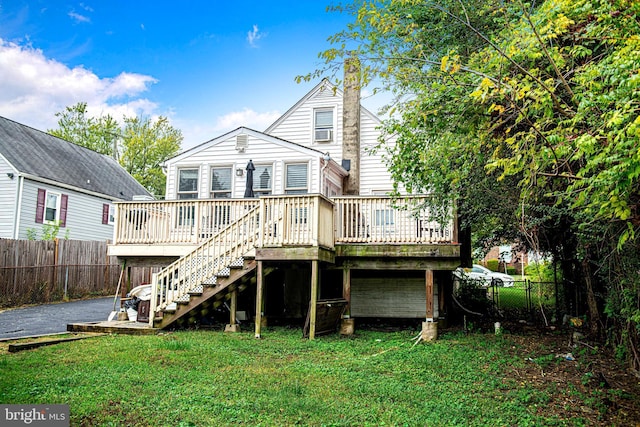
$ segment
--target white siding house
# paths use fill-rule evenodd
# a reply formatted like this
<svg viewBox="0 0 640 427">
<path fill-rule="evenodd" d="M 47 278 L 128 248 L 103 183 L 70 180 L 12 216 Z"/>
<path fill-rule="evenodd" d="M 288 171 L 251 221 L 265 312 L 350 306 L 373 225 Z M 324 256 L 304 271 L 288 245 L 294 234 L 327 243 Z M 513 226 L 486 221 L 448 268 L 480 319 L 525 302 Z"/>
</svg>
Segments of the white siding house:
<svg viewBox="0 0 640 427">
<path fill-rule="evenodd" d="M 385 195 L 394 188 L 381 151 L 372 155 L 369 150 L 378 144 L 380 120 L 360 105 L 359 89 L 347 83 L 343 92 L 324 79 L 264 132 L 241 127 L 196 146 L 166 161 L 167 184 L 165 201 L 117 203 L 118 217 L 114 241 L 109 253 L 137 265 L 152 265 L 164 268 L 152 278 L 152 293 L 159 296 L 151 300 L 149 324 L 163 328 L 175 325 L 196 324 L 208 316 L 227 315 L 214 309 L 229 299 L 229 330 L 237 330 L 236 311 L 255 315 L 256 337 L 260 337 L 264 316 L 276 319 L 308 319 L 310 338 L 315 334 L 317 312 L 331 307 L 332 317 L 322 314 L 329 323 L 342 322 L 347 334 L 353 329 L 353 317 L 425 318 L 428 329 L 446 310 L 439 297 L 451 271 L 460 265 L 460 247 L 453 221 L 443 224 L 430 220 L 423 195 L 413 195 L 396 199 Z"/>
<path fill-rule="evenodd" d="M 0 116 L 0 238 L 21 239 L 42 237 L 43 230 L 48 226 L 56 224 L 60 226 L 58 237 L 79 240 L 112 240 L 115 208 L 112 202 L 132 200 L 134 196 L 152 197 L 148 191 L 121 167 L 114 159 L 5 118 Z"/>
<path fill-rule="evenodd" d="M 328 154 L 340 165 L 343 158 L 343 105 L 344 93 L 325 79 L 290 109 L 274 123 L 266 129 L 265 133 L 302 145 L 311 147 Z M 370 154 L 368 150 L 376 146 L 380 135 L 380 120 L 372 113 L 361 105 L 360 110 L 360 191 L 361 195 L 385 194 L 392 190 L 391 177 L 383 161 L 381 153 Z M 319 121 L 331 114 L 330 124 L 324 126 Z M 328 135 L 321 130 L 330 130 Z"/>
<path fill-rule="evenodd" d="M 243 197 L 246 181 L 245 169 L 250 159 L 255 166 L 254 190 L 260 194 L 273 194 L 318 193 L 330 196 L 342 194 L 343 178 L 349 174 L 348 165 L 343 165 L 343 92 L 334 86 L 325 79 L 263 132 L 242 127 L 197 146 L 165 162 L 167 174 L 167 199 Z M 360 112 L 360 195 L 384 195 L 392 190 L 391 178 L 380 153 L 372 154 L 368 151 L 378 143 L 380 120 L 362 106 Z M 268 188 L 260 188 L 260 176 L 268 177 Z M 213 181 L 213 176 L 218 176 L 219 180 Z"/>
<path fill-rule="evenodd" d="M 255 168 L 253 175 L 253 190 L 258 195 L 317 193 L 323 192 L 321 185 L 324 179 L 340 187 L 339 178 L 347 174 L 335 161 L 328 160 L 325 167 L 325 153 L 316 149 L 291 142 L 247 128 L 242 127 L 193 148 L 166 162 L 167 174 L 167 199 L 212 198 L 243 198 L 246 189 L 247 175 L 246 169 L 250 160 Z"/>
</svg>

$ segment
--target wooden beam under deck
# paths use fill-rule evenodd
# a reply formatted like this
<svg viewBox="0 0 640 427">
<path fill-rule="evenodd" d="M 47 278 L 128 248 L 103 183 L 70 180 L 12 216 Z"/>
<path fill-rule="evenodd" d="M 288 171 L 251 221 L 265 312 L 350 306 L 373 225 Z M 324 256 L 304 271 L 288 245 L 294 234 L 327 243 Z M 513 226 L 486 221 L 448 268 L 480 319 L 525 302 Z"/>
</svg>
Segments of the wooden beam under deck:
<svg viewBox="0 0 640 427">
<path fill-rule="evenodd" d="M 330 263 L 334 263 L 335 259 L 335 255 L 334 251 L 320 247 L 293 246 L 289 247 L 267 248 L 256 248 L 255 259 L 261 261 L 318 261 Z"/>
<path fill-rule="evenodd" d="M 452 258 L 459 259 L 460 253 L 460 244 L 337 244 L 335 248 L 335 253 L 336 257 L 366 257 L 370 258 L 374 257 L 417 258 Z"/>
</svg>

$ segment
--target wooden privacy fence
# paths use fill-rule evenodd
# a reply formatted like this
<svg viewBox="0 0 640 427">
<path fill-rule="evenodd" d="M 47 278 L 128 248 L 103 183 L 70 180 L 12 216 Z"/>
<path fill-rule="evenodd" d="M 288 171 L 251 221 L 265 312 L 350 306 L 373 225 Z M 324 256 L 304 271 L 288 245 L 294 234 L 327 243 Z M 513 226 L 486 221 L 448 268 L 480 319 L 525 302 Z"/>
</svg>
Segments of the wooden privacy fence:
<svg viewBox="0 0 640 427">
<path fill-rule="evenodd" d="M 13 307 L 25 304 L 36 304 L 88 297 L 113 295 L 116 291 L 121 269 L 116 258 L 107 256 L 107 242 L 70 240 L 42 241 L 0 239 L 0 307 Z M 150 283 L 153 269 L 148 267 L 133 267 L 131 271 L 131 285 L 135 286 L 142 283 Z"/>
</svg>

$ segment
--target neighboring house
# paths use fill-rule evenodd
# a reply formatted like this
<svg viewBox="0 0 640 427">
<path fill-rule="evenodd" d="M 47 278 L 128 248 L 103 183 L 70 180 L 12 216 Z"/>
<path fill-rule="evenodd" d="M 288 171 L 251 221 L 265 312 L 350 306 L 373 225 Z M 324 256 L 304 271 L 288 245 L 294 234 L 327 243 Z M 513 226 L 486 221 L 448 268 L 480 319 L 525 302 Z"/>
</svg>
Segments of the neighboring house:
<svg viewBox="0 0 640 427">
<path fill-rule="evenodd" d="M 131 200 L 138 198 L 152 199 L 150 193 L 120 166 L 114 159 L 0 116 L 0 238 L 25 239 L 34 233 L 38 236 L 42 236 L 43 227 L 56 224 L 60 226 L 58 237 L 79 240 L 108 240 L 113 238 L 115 208 L 113 202 Z"/>
<path fill-rule="evenodd" d="M 165 202 L 118 203 L 117 230 L 110 253 L 132 264 L 167 267 L 154 277 L 149 322 L 160 327 L 197 323 L 205 316 L 227 305 L 231 313 L 229 328 L 236 328 L 237 312 L 254 322 L 258 337 L 265 318 L 305 322 L 311 338 L 317 327 L 332 329 L 322 319 L 343 315 L 342 323 L 347 333 L 353 326 L 353 319 L 377 317 L 423 319 L 428 326 L 447 315 L 451 272 L 460 265 L 460 247 L 456 222 L 437 224 L 420 208 L 424 195 L 395 200 L 386 195 L 392 190 L 392 181 L 381 153 L 373 154 L 368 150 L 378 144 L 380 120 L 360 105 L 359 87 L 346 83 L 343 92 L 324 79 L 264 132 L 241 127 L 184 152 L 166 162 L 167 184 Z M 347 72 L 345 82 L 353 82 L 358 69 Z"/>
</svg>

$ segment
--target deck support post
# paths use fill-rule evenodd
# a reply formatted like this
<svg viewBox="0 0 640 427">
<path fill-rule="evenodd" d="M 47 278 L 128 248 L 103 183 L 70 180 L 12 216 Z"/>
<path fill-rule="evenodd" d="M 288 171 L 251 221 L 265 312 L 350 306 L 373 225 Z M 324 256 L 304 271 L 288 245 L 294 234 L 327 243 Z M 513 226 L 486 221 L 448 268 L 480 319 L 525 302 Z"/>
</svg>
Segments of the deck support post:
<svg viewBox="0 0 640 427">
<path fill-rule="evenodd" d="M 230 299 L 230 323 L 225 326 L 225 332 L 240 332 L 240 327 L 237 323 L 236 313 L 237 311 L 237 296 L 238 292 L 236 288 L 230 294 L 231 298 Z"/>
<path fill-rule="evenodd" d="M 425 271 L 426 295 L 426 317 L 427 321 L 433 321 L 434 311 L 434 271 L 430 269 Z"/>
<path fill-rule="evenodd" d="M 434 322 L 434 271 L 430 269 L 425 271 L 426 295 L 426 321 L 422 323 L 421 340 L 428 342 L 436 340 L 438 327 L 437 321 Z"/>
<path fill-rule="evenodd" d="M 343 271 L 343 298 L 347 301 L 347 305 L 344 312 L 343 317 L 341 320 L 340 333 L 341 335 L 350 336 L 354 334 L 354 319 L 350 318 L 351 302 L 351 269 L 346 267 Z"/>
<path fill-rule="evenodd" d="M 257 261 L 257 282 L 256 301 L 255 330 L 255 338 L 261 338 L 261 330 L 264 304 L 264 295 L 263 288 L 264 284 L 263 269 L 263 261 Z"/>
<path fill-rule="evenodd" d="M 131 282 L 132 270 L 131 266 L 126 266 L 126 262 L 124 265 L 123 263 L 123 269 L 126 269 L 126 276 L 125 285 L 121 287 L 121 307 L 124 307 L 124 302 L 130 289 L 131 291 Z"/>
<path fill-rule="evenodd" d="M 311 286 L 310 309 L 309 338 L 311 341 L 315 338 L 317 308 L 318 292 L 319 275 L 318 260 L 311 260 Z"/>
</svg>

